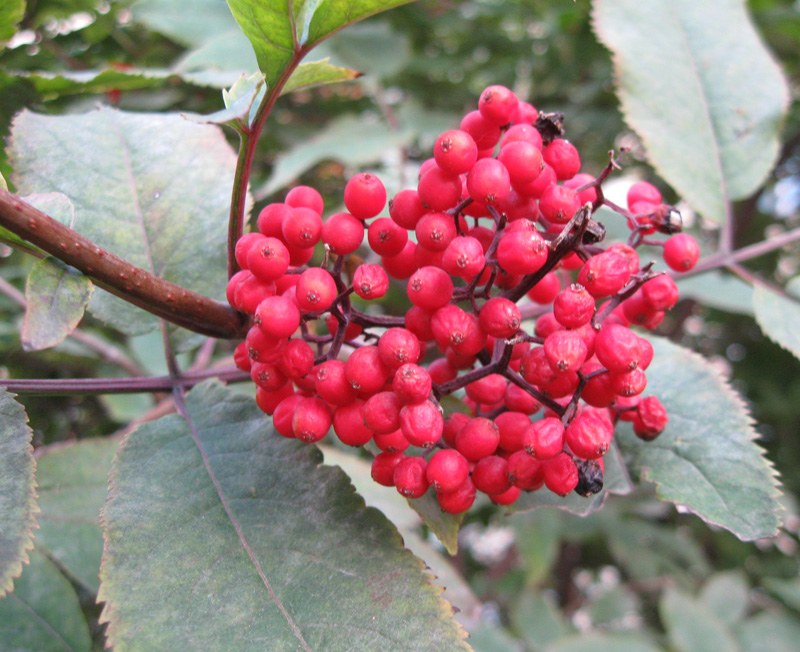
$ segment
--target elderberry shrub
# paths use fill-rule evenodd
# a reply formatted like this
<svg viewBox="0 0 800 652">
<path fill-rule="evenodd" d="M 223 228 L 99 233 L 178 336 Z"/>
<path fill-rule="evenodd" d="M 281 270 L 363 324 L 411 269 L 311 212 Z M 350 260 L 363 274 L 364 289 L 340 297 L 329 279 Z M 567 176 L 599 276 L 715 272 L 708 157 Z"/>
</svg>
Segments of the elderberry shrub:
<svg viewBox="0 0 800 652">
<path fill-rule="evenodd" d="M 476 109 L 435 141 L 433 157 L 422 164 L 418 187 L 401 191 L 388 202 L 388 216 L 383 216 L 387 195 L 382 181 L 374 174 L 360 174 L 348 181 L 343 197 L 347 211 L 323 219 L 323 199 L 315 189 L 301 185 L 289 191 L 284 203 L 269 204 L 258 216 L 258 232 L 244 234 L 235 249 L 239 271 L 228 282 L 227 297 L 233 307 L 252 316 L 252 326 L 233 358 L 257 383 L 257 402 L 282 436 L 316 443 L 332 429 L 345 445 L 362 446 L 372 442 L 380 451 L 372 465 L 373 480 L 413 499 L 433 490 L 445 513 L 468 511 L 479 490 L 497 504 L 510 505 L 524 492 L 540 491 L 588 496 L 603 489 L 603 457 L 613 441 L 615 423 L 626 419 L 643 441 L 655 438 L 667 426 L 667 412 L 656 396 L 642 397 L 653 348 L 637 329 L 654 329 L 679 297 L 672 278 L 641 264 L 636 249 L 654 232 L 672 236 L 661 244 L 668 267 L 684 272 L 696 265 L 700 250 L 692 237 L 680 233 L 680 216 L 651 184 L 640 180 L 629 189 L 626 208 L 610 205 L 632 229 L 628 243 L 602 247 L 604 229 L 591 216 L 605 201 L 601 186 L 618 162 L 612 160 L 597 178 L 582 172 L 579 150 L 563 138 L 561 114 L 542 114 L 505 87 L 495 85 L 483 90 Z M 413 307 L 403 316 L 378 316 L 351 304 L 352 292 L 367 302 L 385 296 L 392 279 L 404 288 Z M 456 391 L 472 413 L 444 416 L 439 399 Z M 346 258 L 363 246 L 366 232 L 367 245 L 382 263 L 345 266 Z M 326 251 L 322 266 L 306 266 L 320 240 Z M 536 317 L 533 333 L 522 326 Z"/>
</svg>

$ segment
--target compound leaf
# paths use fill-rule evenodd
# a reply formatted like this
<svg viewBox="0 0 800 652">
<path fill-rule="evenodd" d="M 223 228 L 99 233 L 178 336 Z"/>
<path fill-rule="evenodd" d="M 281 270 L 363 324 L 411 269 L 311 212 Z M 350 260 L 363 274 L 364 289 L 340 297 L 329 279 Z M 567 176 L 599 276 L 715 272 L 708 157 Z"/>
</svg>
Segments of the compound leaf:
<svg viewBox="0 0 800 652">
<path fill-rule="evenodd" d="M 796 327 L 800 320 L 800 276 L 790 280 L 786 288 L 787 296 L 782 295 L 760 284 L 756 285 L 753 294 L 753 304 L 756 320 L 764 333 L 772 340 L 800 359 L 800 333 Z"/>
<path fill-rule="evenodd" d="M 18 581 L 15 591 L 0 600 L 0 641 L 3 650 L 18 652 L 91 652 L 91 642 L 88 625 L 80 607 L 78 596 L 67 578 L 62 574 L 54 563 L 38 550 L 33 550 L 30 556 L 30 565 L 26 567 Z"/>
<path fill-rule="evenodd" d="M 113 465 L 109 497 L 102 514 L 106 544 L 101 572 L 100 599 L 106 602 L 102 618 L 108 622 L 108 643 L 120 652 L 131 650 L 261 650 L 265 648 L 287 650 L 469 650 L 462 629 L 451 619 L 452 611 L 424 571 L 424 564 L 405 549 L 397 532 L 379 511 L 366 507 L 340 469 L 319 466 L 321 459 L 318 449 L 279 437 L 251 399 L 234 393 L 212 381 L 195 387 L 186 397 L 188 420 L 174 415 L 140 426 L 123 441 Z M 169 609 L 153 611 L 153 604 L 168 603 Z"/>
<path fill-rule="evenodd" d="M 720 223 L 725 219 L 727 201 L 745 198 L 759 188 L 774 165 L 779 151 L 779 128 L 789 103 L 789 89 L 781 70 L 763 44 L 747 14 L 743 0 L 670 0 L 598 0 L 594 5 L 594 28 L 600 39 L 613 53 L 617 86 L 625 119 L 642 138 L 653 166 L 691 205 L 707 218 Z"/>
<path fill-rule="evenodd" d="M 103 538 L 100 523 L 100 511 L 107 494 L 111 462 L 119 443 L 118 438 L 83 439 L 76 443 L 54 445 L 46 448 L 37 460 L 37 474 L 40 514 L 38 519 L 39 529 L 36 534 L 37 549 L 45 551 L 48 556 L 54 559 L 69 576 L 94 594 L 99 590 L 99 571 L 103 547 Z"/>
<path fill-rule="evenodd" d="M 36 524 L 37 507 L 35 486 L 35 463 L 31 444 L 32 432 L 27 423 L 27 416 L 23 407 L 4 389 L 0 387 L 0 598 L 13 589 L 13 579 L 22 573 L 22 564 L 28 560 L 27 550 L 33 548 L 32 531 Z"/>
<path fill-rule="evenodd" d="M 283 0 L 227 0 L 234 17 L 244 33 L 253 45 L 260 69 L 265 75 L 269 86 L 274 85 L 292 63 L 297 61 L 316 44 L 348 25 L 367 17 L 407 3 L 412 0 L 347 0 L 343 2 L 323 2 L 319 0 L 298 0 L 290 4 Z"/>
<path fill-rule="evenodd" d="M 69 336 L 81 321 L 92 294 L 94 287 L 89 279 L 77 270 L 52 257 L 48 256 L 34 264 L 28 277 L 25 294 L 27 305 L 21 332 L 22 347 L 27 351 L 41 350 L 55 346 Z"/>
<path fill-rule="evenodd" d="M 225 248 L 219 245 L 226 240 L 228 210 L 236 157 L 218 127 L 194 124 L 175 114 L 126 113 L 106 107 L 86 114 L 50 116 L 23 110 L 13 122 L 10 156 L 14 171 L 13 179 L 20 193 L 60 192 L 67 196 L 76 208 L 75 229 L 99 245 L 156 274 L 204 295 L 222 300 L 226 275 Z M 93 296 L 88 308 L 98 317 L 129 334 L 138 334 L 155 329 L 159 319 L 99 289 Z"/>
<path fill-rule="evenodd" d="M 655 355 L 648 372 L 648 393 L 658 397 L 668 411 L 669 422 L 665 430 L 654 441 L 644 442 L 635 437 L 630 428 L 619 427 L 616 438 L 632 470 L 641 470 L 641 479 L 654 482 L 659 499 L 679 504 L 709 522 L 726 528 L 745 541 L 774 535 L 779 527 L 781 510 L 776 472 L 764 457 L 764 451 L 755 441 L 756 436 L 751 419 L 742 401 L 713 367 L 699 355 L 663 339 L 652 338 Z"/>
</svg>

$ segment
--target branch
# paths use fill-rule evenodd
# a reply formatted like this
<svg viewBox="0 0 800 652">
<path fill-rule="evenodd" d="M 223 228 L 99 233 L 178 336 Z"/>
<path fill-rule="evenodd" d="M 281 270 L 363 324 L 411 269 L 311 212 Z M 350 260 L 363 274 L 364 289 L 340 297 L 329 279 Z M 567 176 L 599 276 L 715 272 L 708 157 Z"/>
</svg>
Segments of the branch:
<svg viewBox="0 0 800 652">
<path fill-rule="evenodd" d="M 99 287 L 165 320 L 195 332 L 214 337 L 232 339 L 243 338 L 246 331 L 244 316 L 226 305 L 172 283 L 132 264 L 122 258 L 103 249 L 77 232 L 53 219 L 16 196 L 0 188 L 0 225 L 86 275 Z"/>
</svg>

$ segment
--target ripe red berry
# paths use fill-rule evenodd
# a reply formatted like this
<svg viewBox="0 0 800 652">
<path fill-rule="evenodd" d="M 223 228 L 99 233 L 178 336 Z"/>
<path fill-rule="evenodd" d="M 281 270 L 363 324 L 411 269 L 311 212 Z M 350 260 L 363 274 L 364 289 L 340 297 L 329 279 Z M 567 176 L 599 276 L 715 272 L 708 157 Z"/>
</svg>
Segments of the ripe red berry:
<svg viewBox="0 0 800 652">
<path fill-rule="evenodd" d="M 631 371 L 638 366 L 641 353 L 641 349 L 638 336 L 626 327 L 618 324 L 610 324 L 606 323 L 595 338 L 595 354 L 602 365 L 615 374 Z"/>
<path fill-rule="evenodd" d="M 423 174 L 418 183 L 418 193 L 420 201 L 432 211 L 445 211 L 455 206 L 461 197 L 462 183 L 459 176 L 447 173 L 435 165 Z"/>
<path fill-rule="evenodd" d="M 411 189 L 405 189 L 396 194 L 393 198 L 389 200 L 389 213 L 392 220 L 401 227 L 408 230 L 413 230 L 419 220 L 427 211 L 420 199 L 417 190 Z"/>
<path fill-rule="evenodd" d="M 368 300 L 379 298 L 384 296 L 388 290 L 389 284 L 389 279 L 387 273 L 381 265 L 361 264 L 356 270 L 353 276 L 353 288 L 355 293 L 362 298 Z"/>
<path fill-rule="evenodd" d="M 349 180 L 344 191 L 344 203 L 350 213 L 358 219 L 365 220 L 377 216 L 385 206 L 387 194 L 384 185 L 378 177 L 369 173 L 360 173 Z"/>
<path fill-rule="evenodd" d="M 463 279 L 468 282 L 483 271 L 485 264 L 484 250 L 479 240 L 470 236 L 455 236 L 444 251 L 442 259 L 442 268 L 449 274 Z"/>
<path fill-rule="evenodd" d="M 607 250 L 589 259 L 579 272 L 577 280 L 594 298 L 605 297 L 615 294 L 625 286 L 631 275 L 628 259 L 621 253 L 611 250 Z"/>
<path fill-rule="evenodd" d="M 519 101 L 516 95 L 509 89 L 500 85 L 492 85 L 483 90 L 480 96 L 478 104 L 481 116 L 489 122 L 499 126 L 510 124 L 518 108 Z"/>
<path fill-rule="evenodd" d="M 581 163 L 579 154 L 577 150 L 568 140 L 558 138 L 554 140 L 544 147 L 543 152 L 544 161 L 553 168 L 559 181 L 569 180 L 573 177 L 580 171 Z"/>
<path fill-rule="evenodd" d="M 437 492 L 437 500 L 442 510 L 447 513 L 453 514 L 457 514 L 465 512 L 471 507 L 474 502 L 476 494 L 476 489 L 474 484 L 469 477 L 458 488 L 452 491 L 441 491 Z"/>
<path fill-rule="evenodd" d="M 562 373 L 570 371 L 577 371 L 583 365 L 588 353 L 588 349 L 580 334 L 573 330 L 558 330 L 547 336 L 543 346 L 547 360 L 553 370 L 558 373 Z"/>
<path fill-rule="evenodd" d="M 401 452 L 390 453 L 386 452 L 382 452 L 374 457 L 371 467 L 371 475 L 374 481 L 380 485 L 390 487 L 394 486 L 394 471 L 396 467 L 406 456 Z"/>
<path fill-rule="evenodd" d="M 526 452 L 540 460 L 550 459 L 562 452 L 564 445 L 565 429 L 559 418 L 548 417 L 531 424 L 524 432 L 522 438 L 523 446 Z"/>
<path fill-rule="evenodd" d="M 668 422 L 668 418 L 666 410 L 659 400 L 655 397 L 646 397 L 639 402 L 636 412 L 636 416 L 633 421 L 634 431 L 639 438 L 648 441 L 653 439 L 659 435 L 664 429 Z"/>
<path fill-rule="evenodd" d="M 302 207 L 293 208 L 288 218 L 283 220 L 282 225 L 282 232 L 283 238 L 288 246 L 304 249 L 312 247 L 318 243 L 321 237 L 323 225 L 321 216 L 310 208 Z"/>
<path fill-rule="evenodd" d="M 257 385 L 265 390 L 273 392 L 277 391 L 287 384 L 288 378 L 280 369 L 277 364 L 269 362 L 253 362 L 250 371 L 251 378 Z"/>
<path fill-rule="evenodd" d="M 479 110 L 469 112 L 465 115 L 460 124 L 460 129 L 472 136 L 479 150 L 484 150 L 494 147 L 500 139 L 501 135 L 500 125 L 486 119 Z"/>
<path fill-rule="evenodd" d="M 312 371 L 314 364 L 314 353 L 309 344 L 303 340 L 298 338 L 291 338 L 278 361 L 279 368 L 290 378 L 295 379 L 301 378 L 307 375 Z"/>
<path fill-rule="evenodd" d="M 431 328 L 438 344 L 444 349 L 451 347 L 456 353 L 466 356 L 476 355 L 484 348 L 486 341 L 486 335 L 480 327 L 478 318 L 453 304 L 449 304 L 435 311 L 431 319 Z"/>
<path fill-rule="evenodd" d="M 557 495 L 564 496 L 574 490 L 578 482 L 578 471 L 576 465 L 567 453 L 561 453 L 553 458 L 544 462 L 544 482 L 548 489 Z"/>
<path fill-rule="evenodd" d="M 446 213 L 440 212 L 431 212 L 424 215 L 417 223 L 415 230 L 418 245 L 428 250 L 437 252 L 444 251 L 457 234 L 454 218 Z"/>
<path fill-rule="evenodd" d="M 393 327 L 382 333 L 377 346 L 380 360 L 391 372 L 407 363 L 416 363 L 420 356 L 420 343 L 416 336 L 409 330 L 399 327 Z"/>
<path fill-rule="evenodd" d="M 394 470 L 393 482 L 399 493 L 407 498 L 418 498 L 425 494 L 429 486 L 426 474 L 427 461 L 424 458 L 416 456 L 409 456 L 399 461 Z"/>
<path fill-rule="evenodd" d="M 390 391 L 383 391 L 375 394 L 368 399 L 364 404 L 362 411 L 363 421 L 364 425 L 377 434 L 387 434 L 399 428 L 400 428 L 400 409 L 402 405 L 396 395 Z"/>
<path fill-rule="evenodd" d="M 494 420 L 500 434 L 499 448 L 505 451 L 512 452 L 522 449 L 522 435 L 531 422 L 526 414 L 518 411 L 509 411 L 500 414 Z"/>
<path fill-rule="evenodd" d="M 346 363 L 338 360 L 330 360 L 322 363 L 316 370 L 315 377 L 315 390 L 318 395 L 327 402 L 333 405 L 346 405 L 353 402 L 356 398 L 356 391 L 348 381 L 346 377 Z"/>
<path fill-rule="evenodd" d="M 495 495 L 500 494 L 506 491 L 511 487 L 511 483 L 508 479 L 507 474 L 508 463 L 504 458 L 496 455 L 490 455 L 478 461 L 472 473 L 472 480 L 478 490 L 489 495 Z"/>
<path fill-rule="evenodd" d="M 495 297 L 488 300 L 481 308 L 479 315 L 479 323 L 484 332 L 494 337 L 506 339 L 516 334 L 519 329 L 521 321 L 521 314 L 517 305 L 508 299 L 501 297 Z"/>
<path fill-rule="evenodd" d="M 264 299 L 258 306 L 255 312 L 254 322 L 267 335 L 278 338 L 291 336 L 298 329 L 301 319 L 299 309 L 294 301 L 283 296 L 272 296 Z"/>
<path fill-rule="evenodd" d="M 507 476 L 512 485 L 522 490 L 529 491 L 536 491 L 543 485 L 544 479 L 544 466 L 542 462 L 534 458 L 523 450 L 518 450 L 511 454 L 507 461 Z"/>
<path fill-rule="evenodd" d="M 389 218 L 385 217 L 374 220 L 368 229 L 368 242 L 373 251 L 379 255 L 390 257 L 400 254 L 404 248 L 408 239 L 408 232 Z"/>
<path fill-rule="evenodd" d="M 330 408 L 322 399 L 307 397 L 298 402 L 292 421 L 292 427 L 296 438 L 307 443 L 319 441 L 326 435 L 332 424 L 332 413 Z"/>
<path fill-rule="evenodd" d="M 311 209 L 319 215 L 323 213 L 324 207 L 322 197 L 318 191 L 311 187 L 307 186 L 296 186 L 287 193 L 285 200 L 285 204 L 291 207 L 305 207 Z"/>
<path fill-rule="evenodd" d="M 539 208 L 543 217 L 550 222 L 557 224 L 566 224 L 575 214 L 581 206 L 577 193 L 572 189 L 568 187 L 551 183 L 543 192 L 539 201 Z"/>
<path fill-rule="evenodd" d="M 513 187 L 524 186 L 532 182 L 541 174 L 543 167 L 543 161 L 541 149 L 531 142 L 520 140 L 507 142 L 503 144 L 498 155 L 498 160 L 506 167 L 511 183 Z"/>
<path fill-rule="evenodd" d="M 465 389 L 468 397 L 477 403 L 487 405 L 492 405 L 502 400 L 505 394 L 507 382 L 503 376 L 499 374 L 490 374 L 466 385 Z"/>
<path fill-rule="evenodd" d="M 426 471 L 427 478 L 431 486 L 437 491 L 442 491 L 446 492 L 453 491 L 463 484 L 469 478 L 469 461 L 455 449 L 443 449 L 435 452 L 429 461 Z"/>
<path fill-rule="evenodd" d="M 400 411 L 400 426 L 404 435 L 411 445 L 421 447 L 432 446 L 441 439 L 443 432 L 444 418 L 435 404 L 427 400 L 422 402 L 403 406 Z"/>
<path fill-rule="evenodd" d="M 422 402 L 427 399 L 430 394 L 432 387 L 432 378 L 428 371 L 416 364 L 412 363 L 406 363 L 399 367 L 396 372 L 392 384 L 392 389 L 400 401 L 405 404 Z"/>
<path fill-rule="evenodd" d="M 338 406 L 335 410 L 333 416 L 333 425 L 334 431 L 340 441 L 349 446 L 363 446 L 373 438 L 373 431 L 364 425 L 363 414 L 364 401 L 357 400 L 346 405 Z"/>
<path fill-rule="evenodd" d="M 675 271 L 684 272 L 691 270 L 699 260 L 700 254 L 700 249 L 695 239 L 690 235 L 681 233 L 673 236 L 666 241 L 663 254 L 664 260 L 669 267 Z"/>
<path fill-rule="evenodd" d="M 613 437 L 613 427 L 606 421 L 591 415 L 580 414 L 569 423 L 565 432 L 565 440 L 571 451 L 580 458 L 585 460 L 598 458 L 606 453 Z"/>
<path fill-rule="evenodd" d="M 674 280 L 666 274 L 662 274 L 645 282 L 641 287 L 642 297 L 648 308 L 653 312 L 670 310 L 677 303 L 679 296 L 679 290 Z"/>
<path fill-rule="evenodd" d="M 492 158 L 485 158 L 477 161 L 467 175 L 467 186 L 469 194 L 475 201 L 488 205 L 494 205 L 502 202 L 511 190 L 511 183 L 508 171 L 500 160 Z"/>
<path fill-rule="evenodd" d="M 662 200 L 662 196 L 659 190 L 654 186 L 648 182 L 644 181 L 635 182 L 628 190 L 626 197 L 628 208 L 640 202 L 647 202 L 656 205 L 661 204 Z"/>
<path fill-rule="evenodd" d="M 311 311 L 325 311 L 331 306 L 337 295 L 336 283 L 331 275 L 327 270 L 320 268 L 309 268 L 300 275 L 296 288 L 296 300 L 298 305 L 302 310 Z"/>
<path fill-rule="evenodd" d="M 402 252 L 396 256 L 390 257 L 381 257 L 381 263 L 388 274 L 392 277 L 400 280 L 409 278 L 418 268 L 415 258 L 416 243 L 409 239 Z"/>
<path fill-rule="evenodd" d="M 376 445 L 381 451 L 393 453 L 405 451 L 410 445 L 400 429 L 399 428 L 391 433 L 383 434 L 374 434 L 373 439 Z"/>
<path fill-rule="evenodd" d="M 390 371 L 383 362 L 376 346 L 363 346 L 352 353 L 345 364 L 345 375 L 348 381 L 361 397 L 368 397 L 380 390 L 390 377 Z"/>
<path fill-rule="evenodd" d="M 291 439 L 295 437 L 292 427 L 292 422 L 296 406 L 304 397 L 300 394 L 294 394 L 282 400 L 274 409 L 272 422 L 275 429 L 281 436 Z"/>
<path fill-rule="evenodd" d="M 463 130 L 449 130 L 440 135 L 435 142 L 433 152 L 435 161 L 439 167 L 447 173 L 456 175 L 467 173 L 476 162 L 478 154 L 478 148 L 472 136 Z"/>
<path fill-rule="evenodd" d="M 431 266 L 425 266 L 413 273 L 409 279 L 407 286 L 407 291 L 409 298 L 414 305 L 429 311 L 433 311 L 448 304 L 453 296 L 453 281 L 445 271 Z"/>
<path fill-rule="evenodd" d="M 288 216 L 291 212 L 292 207 L 284 203 L 273 203 L 266 206 L 259 214 L 257 221 L 257 225 L 260 232 L 268 237 L 282 238 L 282 223 Z"/>
<path fill-rule="evenodd" d="M 290 253 L 286 246 L 278 238 L 260 236 L 247 251 L 246 258 L 246 266 L 255 275 L 263 281 L 273 281 L 283 276 L 289 267 L 290 259 Z"/>
<path fill-rule="evenodd" d="M 544 240 L 537 231 L 523 230 L 518 230 L 504 233 L 500 238 L 497 250 L 497 259 L 501 267 L 508 273 L 513 275 L 517 274 L 521 275 L 532 274 L 539 270 L 547 260 L 548 249 Z"/>
<path fill-rule="evenodd" d="M 577 328 L 590 322 L 594 313 L 595 305 L 595 300 L 581 284 L 572 284 L 560 292 L 554 302 L 553 313 L 558 322 L 567 328 Z"/>
<path fill-rule="evenodd" d="M 484 417 L 478 417 L 471 420 L 458 431 L 455 440 L 457 450 L 469 460 L 475 462 L 495 452 L 498 448 L 500 436 L 498 428 L 494 422 Z"/>
<path fill-rule="evenodd" d="M 541 404 L 525 390 L 510 382 L 506 388 L 505 403 L 509 410 L 513 412 L 520 412 L 527 415 L 533 415 L 541 409 Z"/>
</svg>

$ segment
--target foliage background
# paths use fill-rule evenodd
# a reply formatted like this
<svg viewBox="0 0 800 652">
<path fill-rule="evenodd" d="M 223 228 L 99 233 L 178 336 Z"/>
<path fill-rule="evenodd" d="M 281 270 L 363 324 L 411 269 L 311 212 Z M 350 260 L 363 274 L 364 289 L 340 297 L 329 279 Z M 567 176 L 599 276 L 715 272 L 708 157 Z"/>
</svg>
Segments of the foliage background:
<svg viewBox="0 0 800 652">
<path fill-rule="evenodd" d="M 800 369 L 797 358 L 765 337 L 754 319 L 746 286 L 736 286 L 719 302 L 719 286 L 711 283 L 689 290 L 658 332 L 704 354 L 724 370 L 748 403 L 764 446 L 785 483 L 786 525 L 776 538 L 748 544 L 656 500 L 648 488 L 609 501 L 605 508 L 586 519 L 548 508 L 510 517 L 486 506 L 467 517 L 456 558 L 446 561 L 424 529 L 411 525 L 403 535 L 417 538 L 415 550 L 442 579 L 476 650 L 745 650 L 792 650 L 800 638 L 797 497 L 800 492 L 800 414 Z M 600 172 L 610 147 L 632 146 L 624 171 L 626 177 L 657 179 L 635 134 L 626 125 L 617 106 L 610 55 L 592 32 L 589 2 L 505 0 L 442 1 L 420 0 L 343 31 L 314 52 L 366 74 L 357 81 L 293 93 L 280 99 L 261 140 L 251 185 L 256 211 L 298 180 L 323 190 L 328 208 L 334 208 L 346 178 L 359 169 L 376 170 L 394 191 L 408 185 L 438 133 L 453 126 L 489 83 L 506 84 L 544 110 L 562 110 L 567 116 L 567 136 L 579 146 L 588 172 Z M 55 115 L 83 113 L 101 103 L 132 111 L 177 111 L 207 115 L 221 108 L 219 89 L 256 68 L 252 53 L 224 4 L 213 0 L 153 0 L 110 2 L 91 0 L 31 0 L 16 38 L 0 55 L 0 136 L 8 138 L 12 117 L 24 108 Z M 40 456 L 40 471 L 58 477 L 59 443 L 91 439 L 98 470 L 110 462 L 109 451 L 98 441 L 159 404 L 163 396 L 122 395 L 98 397 L 22 397 Z M 800 113 L 794 96 L 783 132 L 779 164 L 762 190 L 735 205 L 737 247 L 799 225 L 800 209 Z M 11 378 L 117 375 L 117 368 L 74 339 L 37 354 L 22 351 L 19 336 L 22 311 L 6 292 L 0 298 L 0 373 Z M 755 0 L 746 4 L 761 34 L 796 91 L 800 61 L 800 8 L 790 0 Z M 20 587 L 72 585 L 78 613 L 88 620 L 94 648 L 101 649 L 103 637 L 94 598 L 98 586 L 89 561 L 84 580 L 62 570 L 50 560 L 37 566 L 40 576 L 23 573 Z M 87 315 L 82 329 L 124 350 L 138 366 L 155 375 L 166 370 L 158 335 L 125 337 Z M 794 248 L 757 259 L 747 268 L 780 286 L 797 274 L 800 260 Z M 0 273 L 10 285 L 22 291 L 33 260 L 3 247 Z M 365 473 L 356 460 L 340 459 L 331 450 L 369 501 L 391 500 L 358 479 Z M 716 231 L 699 219 L 692 229 L 709 243 Z M 221 342 L 213 352 L 213 361 L 225 360 L 233 348 Z M 10 178 L 7 150 L 0 152 L 0 173 Z M 12 615 L 8 599 L 0 603 L 0 624 Z M 47 495 L 47 475 L 40 477 L 40 495 Z M 32 603 L 43 615 L 54 607 Z M 98 478 L 89 474 L 82 479 L 90 485 Z M 48 541 L 45 526 L 36 537 Z"/>
</svg>

